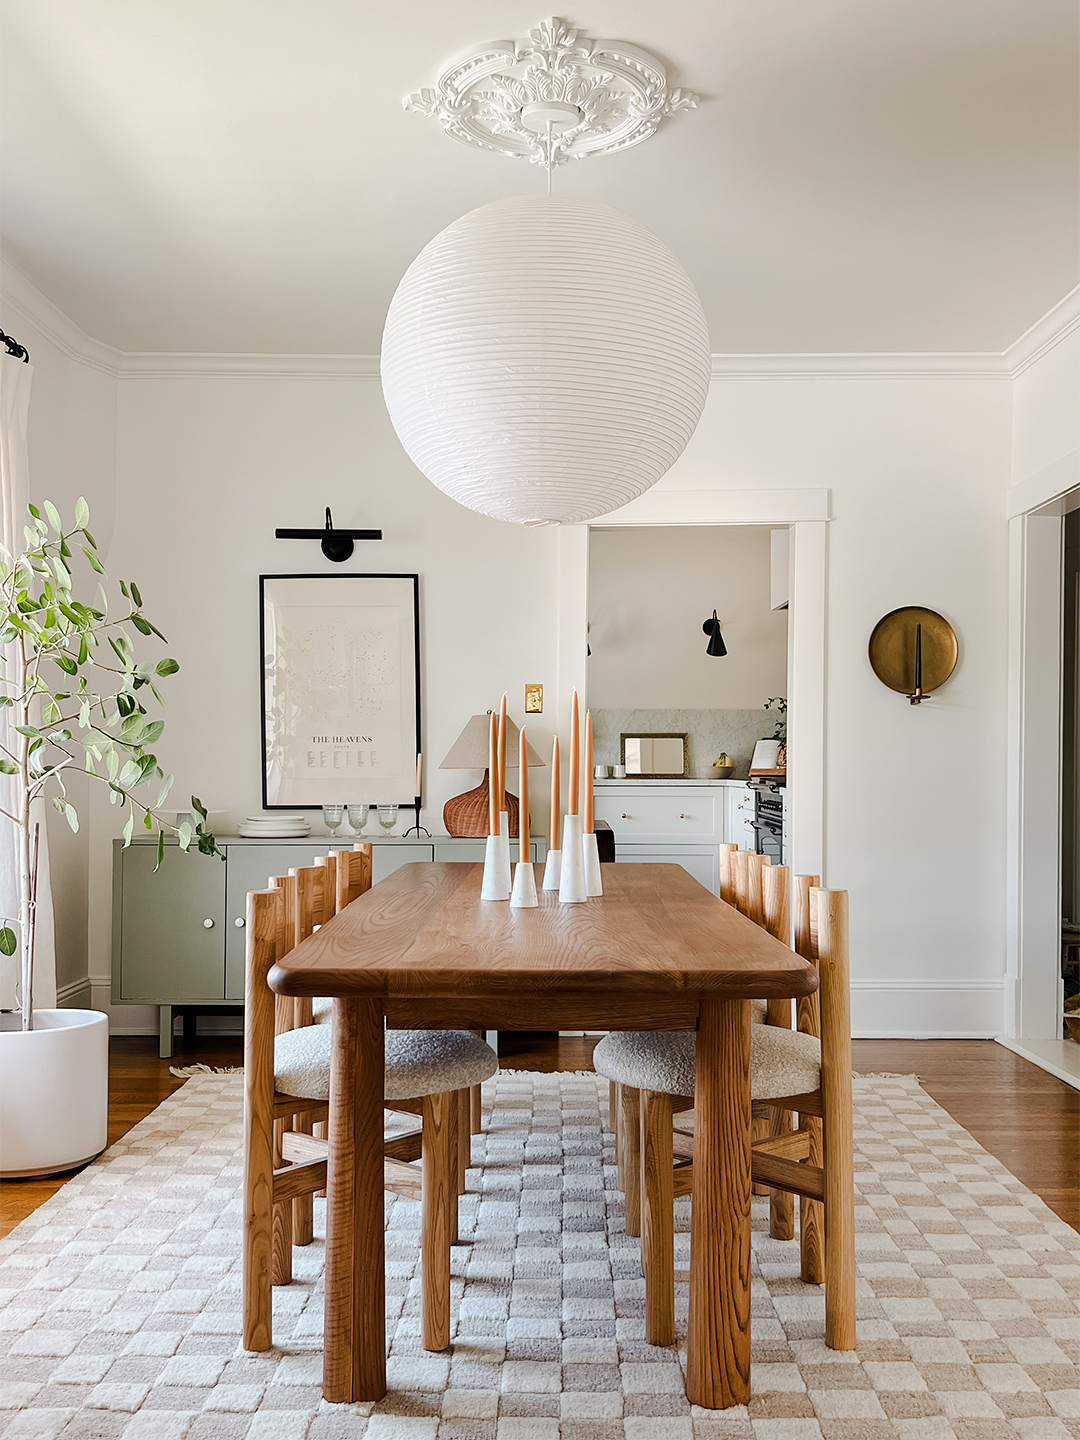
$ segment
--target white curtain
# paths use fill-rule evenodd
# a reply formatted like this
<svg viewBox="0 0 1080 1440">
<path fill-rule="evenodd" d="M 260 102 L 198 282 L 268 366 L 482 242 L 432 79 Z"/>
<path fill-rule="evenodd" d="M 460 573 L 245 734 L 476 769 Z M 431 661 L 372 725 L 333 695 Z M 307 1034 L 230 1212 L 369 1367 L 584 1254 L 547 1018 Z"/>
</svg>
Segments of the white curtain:
<svg viewBox="0 0 1080 1440">
<path fill-rule="evenodd" d="M 2 495 L 0 539 L 9 552 L 16 553 L 24 547 L 23 531 L 29 497 L 27 431 L 33 367 L 4 352 L 0 356 L 0 491 Z M 54 928 L 44 801 L 37 801 L 32 819 L 40 822 L 40 828 L 33 1007 L 52 1008 L 56 1006 L 56 978 Z M 0 910 L 6 918 L 19 918 L 19 861 L 16 829 L 6 817 L 0 814 Z M 13 1008 L 18 967 L 17 956 L 4 960 L 1 1002 L 5 1008 Z M 18 813 L 15 777 L 0 775 L 0 807 L 10 813 Z M 0 707 L 0 739 L 8 749 L 16 748 L 11 707 Z"/>
</svg>

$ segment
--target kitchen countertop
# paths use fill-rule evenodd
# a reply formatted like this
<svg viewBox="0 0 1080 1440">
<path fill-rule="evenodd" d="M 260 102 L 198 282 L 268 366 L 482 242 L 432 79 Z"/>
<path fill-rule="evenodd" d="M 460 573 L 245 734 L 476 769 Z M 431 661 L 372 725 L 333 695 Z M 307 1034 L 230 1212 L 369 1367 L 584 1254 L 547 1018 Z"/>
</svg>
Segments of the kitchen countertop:
<svg viewBox="0 0 1080 1440">
<path fill-rule="evenodd" d="M 706 787 L 745 786 L 748 782 L 748 777 L 710 778 L 695 778 L 651 779 L 640 777 L 629 776 L 622 778 L 596 778 L 593 783 L 596 788 L 646 784 L 659 787 L 690 787 L 699 788 Z"/>
</svg>

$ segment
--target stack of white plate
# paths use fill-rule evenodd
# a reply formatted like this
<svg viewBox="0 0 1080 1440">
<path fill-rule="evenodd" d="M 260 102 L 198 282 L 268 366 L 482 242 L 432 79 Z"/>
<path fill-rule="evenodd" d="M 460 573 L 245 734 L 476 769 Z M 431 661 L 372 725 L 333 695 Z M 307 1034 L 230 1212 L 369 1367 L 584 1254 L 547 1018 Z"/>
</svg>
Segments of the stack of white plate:
<svg viewBox="0 0 1080 1440">
<path fill-rule="evenodd" d="M 288 838 L 295 839 L 306 838 L 310 832 L 310 822 L 303 814 L 285 814 L 279 815 L 264 814 L 248 817 L 238 825 L 238 834 L 245 838 Z"/>
</svg>

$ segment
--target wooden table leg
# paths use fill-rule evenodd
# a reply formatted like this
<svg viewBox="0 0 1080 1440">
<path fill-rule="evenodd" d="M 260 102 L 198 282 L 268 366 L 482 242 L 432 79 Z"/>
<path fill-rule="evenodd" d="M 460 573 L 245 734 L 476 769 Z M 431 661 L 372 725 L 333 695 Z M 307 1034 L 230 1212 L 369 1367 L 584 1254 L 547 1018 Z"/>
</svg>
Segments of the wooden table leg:
<svg viewBox="0 0 1080 1440">
<path fill-rule="evenodd" d="M 386 1395 L 383 1141 L 384 1036 L 381 1000 L 334 998 L 331 1063 L 324 1345 L 324 1398 L 332 1403 L 378 1400 Z"/>
<path fill-rule="evenodd" d="M 701 997 L 696 1052 L 694 1195 L 692 1212 L 687 1383 L 689 1401 L 714 1410 L 748 1403 L 750 1395 L 750 1009 L 748 1001 Z"/>
</svg>

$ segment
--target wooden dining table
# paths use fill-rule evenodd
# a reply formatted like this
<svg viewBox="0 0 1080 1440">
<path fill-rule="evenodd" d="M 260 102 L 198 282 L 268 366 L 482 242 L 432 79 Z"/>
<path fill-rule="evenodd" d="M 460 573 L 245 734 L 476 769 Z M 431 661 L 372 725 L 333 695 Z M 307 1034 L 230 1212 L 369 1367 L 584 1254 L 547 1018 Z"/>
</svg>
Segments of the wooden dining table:
<svg viewBox="0 0 1080 1440">
<path fill-rule="evenodd" d="M 604 895 L 576 904 L 561 904 L 537 871 L 538 907 L 519 909 L 480 899 L 481 864 L 421 863 L 402 867 L 351 904 L 282 958 L 269 974 L 271 989 L 288 996 L 333 996 L 324 1336 L 324 1397 L 333 1402 L 379 1400 L 386 1394 L 383 1132 L 384 1024 L 401 1029 L 696 1030 L 695 1154 L 686 1395 L 699 1406 L 719 1408 L 748 1403 L 750 1387 L 750 999 L 803 997 L 817 989 L 816 969 L 673 864 L 604 865 Z"/>
</svg>

